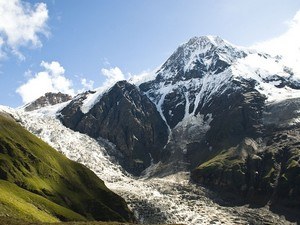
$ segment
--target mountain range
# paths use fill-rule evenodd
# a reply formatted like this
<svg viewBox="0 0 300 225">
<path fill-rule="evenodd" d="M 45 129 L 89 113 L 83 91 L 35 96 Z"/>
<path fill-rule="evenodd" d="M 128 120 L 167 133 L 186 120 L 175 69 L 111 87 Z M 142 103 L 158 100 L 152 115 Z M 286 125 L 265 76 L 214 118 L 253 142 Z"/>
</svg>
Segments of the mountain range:
<svg viewBox="0 0 300 225">
<path fill-rule="evenodd" d="M 153 76 L 144 81 L 120 81 L 105 91 L 99 89 L 88 91 L 73 97 L 60 93 L 48 93 L 44 96 L 18 110 L 19 119 L 28 130 L 44 139 L 48 142 L 58 146 L 63 137 L 55 138 L 54 134 L 45 133 L 50 127 L 37 128 L 42 122 L 39 117 L 50 117 L 67 128 L 87 135 L 104 148 L 109 160 L 120 167 L 121 172 L 132 179 L 164 179 L 175 174 L 188 173 L 192 185 L 196 184 L 215 191 L 231 205 L 251 204 L 257 208 L 268 206 L 271 211 L 284 216 L 291 221 L 299 221 L 300 197 L 300 110 L 300 74 L 295 73 L 292 68 L 286 66 L 280 56 L 274 56 L 252 49 L 236 46 L 218 37 L 212 36 L 192 37 L 188 42 L 183 44 L 173 53 Z M 60 151 L 70 158 L 88 166 L 92 157 L 86 158 L 82 155 L 78 157 L 61 147 Z M 137 207 L 137 203 L 132 203 L 131 207 L 140 221 L 142 217 L 147 218 Z M 129 214 L 120 216 L 126 220 L 132 221 L 129 211 L 125 210 Z M 170 222 L 161 218 L 146 222 Z M 97 175 L 102 176 L 95 163 L 91 169 L 98 171 Z M 272 223 L 282 224 L 287 223 L 274 219 Z M 188 222 L 178 220 L 173 222 Z M 96 152 L 88 154 L 101 154 Z"/>
</svg>

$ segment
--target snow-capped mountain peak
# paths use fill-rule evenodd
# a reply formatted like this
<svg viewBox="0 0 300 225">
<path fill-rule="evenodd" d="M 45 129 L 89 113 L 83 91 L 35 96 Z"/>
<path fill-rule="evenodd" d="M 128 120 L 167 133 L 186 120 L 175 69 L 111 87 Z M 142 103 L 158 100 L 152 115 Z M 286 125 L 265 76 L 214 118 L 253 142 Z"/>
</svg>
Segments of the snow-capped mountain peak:
<svg viewBox="0 0 300 225">
<path fill-rule="evenodd" d="M 164 64 L 161 68 L 157 73 L 159 77 L 163 77 L 165 79 L 173 79 L 186 80 L 192 78 L 197 78 L 202 77 L 205 73 L 209 72 L 213 74 L 219 73 L 223 71 L 234 62 L 238 59 L 246 56 L 247 52 L 242 48 L 233 45 L 228 42 L 217 36 L 202 36 L 200 37 L 193 37 L 187 42 L 178 47 L 178 48 Z"/>
<path fill-rule="evenodd" d="M 155 79 L 141 84 L 140 88 L 157 106 L 158 110 L 169 126 L 173 128 L 182 121 L 204 111 L 207 106 L 212 104 L 213 99 L 226 93 L 244 92 L 251 90 L 259 93 L 265 96 L 267 102 L 277 101 L 300 96 L 300 89 L 299 74 L 296 74 L 293 69 L 285 66 L 280 57 L 273 57 L 265 53 L 243 47 L 236 46 L 228 42 L 217 36 L 203 36 L 192 38 L 187 42 L 179 46 L 176 50 L 162 66 L 157 72 Z"/>
<path fill-rule="evenodd" d="M 182 45 L 183 46 L 193 46 L 197 48 L 201 48 L 204 49 L 209 46 L 213 46 L 217 47 L 226 46 L 231 45 L 229 46 L 234 46 L 234 45 L 218 36 L 208 35 L 207 36 L 203 36 L 197 37 L 198 36 L 193 37 L 187 42 Z"/>
</svg>

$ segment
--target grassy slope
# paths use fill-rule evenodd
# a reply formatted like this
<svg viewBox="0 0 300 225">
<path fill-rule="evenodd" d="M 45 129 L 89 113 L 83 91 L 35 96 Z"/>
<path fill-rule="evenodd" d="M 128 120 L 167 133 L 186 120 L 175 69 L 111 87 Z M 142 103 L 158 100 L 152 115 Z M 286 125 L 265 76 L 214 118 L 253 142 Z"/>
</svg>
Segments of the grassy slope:
<svg viewBox="0 0 300 225">
<path fill-rule="evenodd" d="M 0 217 L 0 225 L 135 225 L 131 223 L 112 222 L 98 222 L 94 221 L 86 222 L 68 222 L 52 223 L 48 223 L 30 222 L 25 222 L 21 220 L 17 219 L 4 217 Z M 172 225 L 172 224 L 170 224 L 168 225 Z M 179 224 L 178 224 L 177 225 L 181 225 Z M 174 224 L 173 225 L 176 225 Z"/>
<path fill-rule="evenodd" d="M 243 185 L 245 172 L 243 169 L 245 163 L 245 159 L 236 154 L 236 148 L 232 148 L 221 152 L 217 155 L 211 159 L 205 162 L 198 167 L 197 167 L 192 176 L 197 172 L 197 176 L 204 177 L 204 183 L 210 184 L 211 182 L 222 187 L 239 186 Z M 194 181 L 200 178 L 198 177 L 194 177 Z"/>
<path fill-rule="evenodd" d="M 99 178 L 92 172 L 80 164 L 69 160 L 45 143 L 24 129 L 8 116 L 0 113 L 0 188 L 1 193 L 6 193 L 9 189 L 11 194 L 1 195 L 0 210 L 0 215 L 9 212 L 13 215 L 21 218 L 28 219 L 30 214 L 34 215 L 30 219 L 34 220 L 51 222 L 59 220 L 83 220 L 130 221 L 132 217 L 128 209 L 124 200 L 109 190 Z M 32 195 L 32 199 L 27 197 Z"/>
<path fill-rule="evenodd" d="M 28 222 L 18 219 L 6 217 L 0 217 L 0 225 L 134 225 L 130 223 L 112 222 L 94 222 L 96 221 L 90 222 L 63 222 L 55 223 L 57 222 L 51 223 L 32 222 Z"/>
<path fill-rule="evenodd" d="M 0 180 L 0 193 L 1 191 L 0 200 L 1 204 L 0 205 L 1 215 L 13 216 L 17 218 L 22 218 L 29 221 L 59 222 L 57 217 L 61 217 L 67 218 L 71 220 L 76 220 L 81 221 L 86 219 L 78 214 L 77 214 L 70 210 L 56 204 L 40 196 L 20 188 L 16 185 L 6 181 Z"/>
</svg>

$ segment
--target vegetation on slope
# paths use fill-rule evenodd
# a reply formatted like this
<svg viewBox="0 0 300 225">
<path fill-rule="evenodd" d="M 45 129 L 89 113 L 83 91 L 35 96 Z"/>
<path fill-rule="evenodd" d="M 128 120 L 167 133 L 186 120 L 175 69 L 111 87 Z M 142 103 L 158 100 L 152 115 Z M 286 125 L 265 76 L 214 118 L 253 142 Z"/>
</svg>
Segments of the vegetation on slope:
<svg viewBox="0 0 300 225">
<path fill-rule="evenodd" d="M 124 200 L 106 187 L 103 181 L 99 179 L 96 175 L 85 167 L 78 163 L 71 161 L 42 141 L 27 131 L 14 121 L 10 116 L 0 113 L 0 190 L 1 194 L 0 199 L 0 216 L 8 216 L 33 221 L 53 222 L 58 221 L 98 220 L 105 221 L 132 221 L 133 217 Z"/>
<path fill-rule="evenodd" d="M 134 225 L 131 223 L 113 222 L 101 222 L 97 221 L 81 222 L 66 222 L 50 223 L 32 222 L 26 222 L 22 220 L 13 218 L 4 217 L 0 217 L 0 225 Z M 171 225 L 173 224 L 168 224 Z M 181 224 L 176 224 L 179 225 Z M 175 225 L 174 223 L 173 225 Z"/>
<path fill-rule="evenodd" d="M 300 145 L 299 130 L 297 130 L 285 132 L 285 131 L 276 132 L 270 136 L 264 139 L 259 143 L 248 137 L 237 146 L 222 151 L 214 157 L 198 166 L 192 173 L 192 178 L 195 182 L 207 185 L 219 189 L 233 193 L 240 200 L 262 205 L 269 204 L 274 211 L 280 211 L 292 220 L 300 221 L 299 213 L 300 205 Z"/>
<path fill-rule="evenodd" d="M 16 218 L 21 218 L 25 219 L 29 221 L 38 221 L 57 222 L 60 220 L 57 218 L 65 218 L 71 220 L 83 221 L 85 218 L 69 209 L 65 208 L 50 201 L 45 198 L 38 195 L 25 190 L 12 183 L 0 179 L 0 187 L 1 193 L 0 197 L 1 207 L 1 214 L 3 215 L 12 216 Z"/>
</svg>

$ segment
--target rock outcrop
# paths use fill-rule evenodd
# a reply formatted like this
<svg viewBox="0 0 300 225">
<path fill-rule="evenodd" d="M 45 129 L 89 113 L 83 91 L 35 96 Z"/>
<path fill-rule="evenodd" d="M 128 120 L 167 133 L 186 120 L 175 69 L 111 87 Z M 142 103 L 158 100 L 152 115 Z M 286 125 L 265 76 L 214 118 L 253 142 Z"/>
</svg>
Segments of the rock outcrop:
<svg viewBox="0 0 300 225">
<path fill-rule="evenodd" d="M 299 123 L 297 118 L 298 112 L 299 99 L 290 99 L 277 103 L 269 104 L 264 107 L 261 115 L 260 126 L 262 131 L 259 135 L 249 134 L 240 142 L 235 145 L 228 145 L 223 142 L 219 143 L 224 145 L 219 145 L 219 152 L 208 160 L 201 163 L 192 173 L 192 180 L 199 183 L 222 190 L 223 192 L 235 193 L 236 198 L 242 197 L 242 202 L 248 202 L 261 205 L 269 205 L 276 210 L 279 206 L 284 208 L 282 213 L 292 217 L 293 220 L 300 220 L 296 212 L 300 209 L 300 138 L 299 134 L 300 130 Z"/>
<path fill-rule="evenodd" d="M 61 103 L 66 102 L 72 99 L 72 98 L 70 95 L 61 93 L 62 92 L 57 93 L 53 93 L 49 92 L 42 96 L 40 97 L 34 101 L 26 105 L 25 105 L 24 109 L 27 111 L 32 111 L 43 107 L 57 104 Z"/>
<path fill-rule="evenodd" d="M 73 101 L 61 111 L 61 121 L 67 126 L 75 130 L 85 133 L 94 138 L 104 138 L 115 144 L 123 158 L 119 160 L 126 170 L 137 176 L 152 163 L 158 162 L 163 148 L 167 142 L 168 136 L 168 130 L 166 124 L 162 119 L 154 104 L 135 86 L 125 81 L 120 81 L 102 96 L 86 114 L 82 113 L 77 102 Z"/>
</svg>

